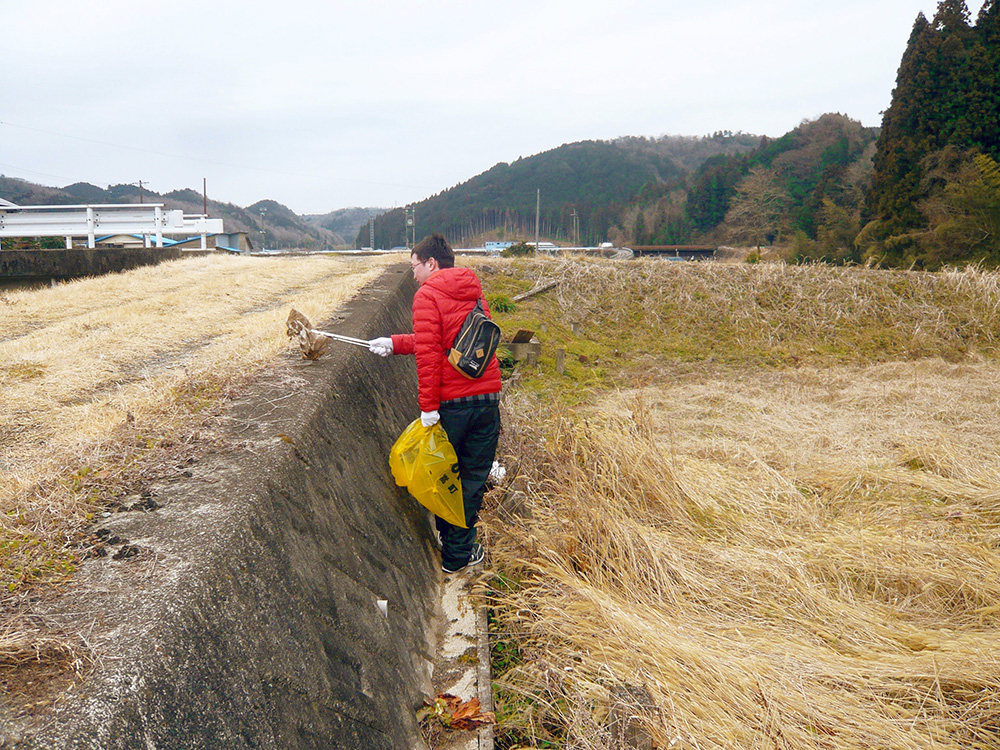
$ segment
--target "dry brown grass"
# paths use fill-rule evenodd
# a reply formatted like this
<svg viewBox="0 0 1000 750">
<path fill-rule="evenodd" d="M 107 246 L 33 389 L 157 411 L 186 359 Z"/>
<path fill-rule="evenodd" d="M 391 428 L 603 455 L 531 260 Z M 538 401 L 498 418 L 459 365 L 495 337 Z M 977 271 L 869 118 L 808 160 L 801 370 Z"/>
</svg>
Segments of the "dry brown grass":
<svg viewBox="0 0 1000 750">
<path fill-rule="evenodd" d="M 193 441 L 211 442 L 211 430 L 204 429 L 229 391 L 275 358 L 288 345 L 284 322 L 290 306 L 306 311 L 316 322 L 327 318 L 392 258 L 345 261 L 329 257 L 267 259 L 206 256 L 60 285 L 51 289 L 7 294 L 0 301 L 0 592 L 10 596 L 35 582 L 55 579 L 72 572 L 78 553 L 79 533 L 96 509 L 122 496 L 159 464 L 188 450 Z"/>
<path fill-rule="evenodd" d="M 91 666 L 91 658 L 85 645 L 79 637 L 65 634 L 55 634 L 28 621 L 16 619 L 6 621 L 0 635 L 0 689 L 6 697 L 8 711 L 14 701 L 20 710 L 33 712 L 52 704 L 58 695 L 51 689 L 55 684 L 67 687 L 81 678 Z"/>
<path fill-rule="evenodd" d="M 795 266 L 775 263 L 746 264 L 673 262 L 657 260 L 613 261 L 583 258 L 488 262 L 488 291 L 512 297 L 543 280 L 559 280 L 556 289 L 518 304 L 516 313 L 503 319 L 508 326 L 533 328 L 546 323 L 545 342 L 551 346 L 578 345 L 583 337 L 591 344 L 638 354 L 645 347 L 655 360 L 706 361 L 773 365 L 814 361 L 878 361 L 935 356 L 957 361 L 971 355 L 994 356 L 1000 348 L 1000 275 L 972 268 L 935 274 L 855 268 Z M 582 336 L 569 335 L 570 323 L 578 323 Z"/>
<path fill-rule="evenodd" d="M 688 266 L 637 269 L 660 280 L 662 301 L 695 284 L 707 295 L 686 315 L 732 317 L 753 297 L 746 284 L 770 290 L 786 287 L 796 301 L 764 320 L 759 310 L 743 312 L 769 330 L 796 330 L 804 313 L 814 331 L 834 330 L 817 310 L 871 310 L 841 322 L 849 339 L 865 341 L 876 322 L 913 329 L 914 321 L 964 320 L 981 329 L 963 338 L 967 352 L 958 363 L 901 350 L 902 361 L 861 355 L 851 364 L 819 359 L 816 366 L 764 368 L 752 353 L 745 365 L 661 366 L 644 371 L 641 388 L 595 391 L 590 406 L 557 407 L 560 382 L 507 396 L 507 459 L 527 484 L 527 514 L 512 514 L 502 502 L 486 522 L 492 564 L 499 571 L 491 589 L 497 620 L 494 638 L 520 654 L 499 677 L 500 748 L 520 742 L 569 748 L 611 748 L 614 716 L 634 712 L 658 748 L 996 748 L 1000 740 L 1000 433 L 994 407 L 1000 397 L 1000 366 L 969 351 L 985 352 L 996 334 L 981 320 L 995 305 L 997 276 L 981 273 L 902 275 L 838 269 L 725 269 Z M 570 292 L 594 310 L 604 310 L 608 299 L 582 284 Z M 958 357 L 952 333 L 938 327 L 933 335 L 951 361 Z M 715 361 L 736 362 L 741 352 L 722 340 Z M 827 296 L 792 292 L 795 277 L 809 290 L 830 290 Z M 901 279 L 911 291 L 905 305 L 891 286 Z M 626 353 L 621 370 L 634 373 L 634 358 Z M 708 277 L 726 291 L 709 294 Z M 696 278 L 663 282 L 677 272 Z"/>
</svg>

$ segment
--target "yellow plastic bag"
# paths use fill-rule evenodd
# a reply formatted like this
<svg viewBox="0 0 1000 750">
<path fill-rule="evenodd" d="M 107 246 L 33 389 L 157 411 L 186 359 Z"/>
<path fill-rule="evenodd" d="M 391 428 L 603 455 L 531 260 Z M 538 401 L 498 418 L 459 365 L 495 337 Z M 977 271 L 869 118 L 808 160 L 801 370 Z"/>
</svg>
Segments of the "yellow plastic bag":
<svg viewBox="0 0 1000 750">
<path fill-rule="evenodd" d="M 448 440 L 447 435 L 439 423 L 426 428 L 418 418 L 406 428 L 392 447 L 389 460 L 390 468 L 397 485 L 406 487 L 414 498 L 433 513 L 454 525 L 466 528 L 462 489 L 455 450 Z"/>
</svg>

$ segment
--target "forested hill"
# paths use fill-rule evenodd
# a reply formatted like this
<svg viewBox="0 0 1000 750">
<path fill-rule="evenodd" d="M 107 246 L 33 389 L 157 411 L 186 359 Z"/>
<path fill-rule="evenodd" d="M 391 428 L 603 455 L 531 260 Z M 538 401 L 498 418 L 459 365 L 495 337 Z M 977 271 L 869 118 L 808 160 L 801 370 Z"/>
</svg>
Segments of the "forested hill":
<svg viewBox="0 0 1000 750">
<path fill-rule="evenodd" d="M 974 24 L 964 0 L 942 0 L 932 21 L 919 13 L 900 64 L 890 106 L 884 115 L 865 218 L 871 220 L 857 241 L 869 258 L 883 258 L 888 263 L 934 268 L 946 263 L 977 261 L 1000 266 L 1000 0 L 986 0 Z"/>
<path fill-rule="evenodd" d="M 358 226 L 380 210 L 372 208 L 348 208 L 317 216 L 299 216 L 287 207 L 273 200 L 263 200 L 245 208 L 209 199 L 207 205 L 209 215 L 223 219 L 226 232 L 247 231 L 255 247 L 317 249 L 326 249 L 352 246 Z M 182 209 L 185 213 L 202 214 L 205 204 L 203 196 L 194 190 L 184 189 L 161 194 L 145 189 L 140 192 L 138 185 L 114 185 L 106 189 L 83 182 L 60 188 L 44 186 L 18 179 L 0 176 L 0 197 L 20 205 L 64 205 L 90 203 L 163 203 L 167 209 Z"/>
<path fill-rule="evenodd" d="M 380 213 L 382 209 L 354 207 L 335 210 L 325 214 L 317 215 L 306 215 L 302 217 L 310 223 L 331 232 L 338 238 L 336 244 L 340 246 L 347 246 L 354 247 L 353 242 L 359 226 L 367 223 L 370 218 Z"/>
<path fill-rule="evenodd" d="M 533 235 L 539 190 L 541 234 L 548 238 L 591 244 L 607 238 L 610 228 L 619 222 L 623 210 L 646 185 L 678 184 L 689 171 L 711 156 L 749 152 L 758 147 L 761 137 L 747 134 L 718 133 L 705 138 L 668 136 L 656 139 L 632 137 L 608 141 L 586 141 L 569 144 L 508 164 L 504 162 L 457 186 L 415 204 L 416 237 L 440 230 L 458 246 L 485 235 L 523 239 Z M 404 243 L 404 209 L 394 209 L 377 218 L 375 224 L 375 246 L 388 247 Z M 368 229 L 364 226 L 358 235 L 358 244 L 368 245 Z"/>
<path fill-rule="evenodd" d="M 624 233 L 639 244 L 671 244 L 706 239 L 759 246 L 799 239 L 798 253 L 815 259 L 856 260 L 853 241 L 860 227 L 860 213 L 870 176 L 878 129 L 866 127 L 842 114 L 831 113 L 803 123 L 778 139 L 764 139 L 758 149 L 748 154 L 707 159 L 689 178 L 684 189 L 647 190 L 623 218 Z M 819 241 L 821 248 L 809 245 Z"/>
</svg>

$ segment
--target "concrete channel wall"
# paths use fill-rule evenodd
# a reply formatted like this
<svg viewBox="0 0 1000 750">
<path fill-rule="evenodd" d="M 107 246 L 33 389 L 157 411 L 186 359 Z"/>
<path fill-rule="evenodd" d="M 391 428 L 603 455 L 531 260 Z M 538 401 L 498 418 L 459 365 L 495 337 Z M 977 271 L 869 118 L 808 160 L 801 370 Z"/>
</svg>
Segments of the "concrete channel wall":
<svg viewBox="0 0 1000 750">
<path fill-rule="evenodd" d="M 70 589 L 51 602 L 35 603 L 24 616 L 52 628 L 81 633 L 95 662 L 85 679 L 62 692 L 53 705 L 20 714 L 8 705 L 0 716 L 4 747 L 121 750 L 273 749 L 277 750 L 423 748 L 413 711 L 429 690 L 437 618 L 438 559 L 427 514 L 393 482 L 387 468 L 388 449 L 408 422 L 417 416 L 415 367 L 411 357 L 378 358 L 361 348 L 335 344 L 324 358 L 310 363 L 292 352 L 225 415 L 225 440 L 209 454 L 178 466 L 140 497 L 154 500 L 157 508 L 117 512 L 99 520 L 112 552 L 133 546 L 139 554 L 87 560 Z M 410 304 L 415 287 L 407 267 L 396 266 L 367 288 L 333 321 L 313 321 L 332 331 L 365 338 L 410 330 Z"/>
<path fill-rule="evenodd" d="M 29 250 L 0 250 L 0 279 L 65 278 L 75 278 L 117 272 L 148 265 L 153 265 L 181 257 L 181 250 L 177 248 L 76 248 L 70 249 Z"/>
</svg>

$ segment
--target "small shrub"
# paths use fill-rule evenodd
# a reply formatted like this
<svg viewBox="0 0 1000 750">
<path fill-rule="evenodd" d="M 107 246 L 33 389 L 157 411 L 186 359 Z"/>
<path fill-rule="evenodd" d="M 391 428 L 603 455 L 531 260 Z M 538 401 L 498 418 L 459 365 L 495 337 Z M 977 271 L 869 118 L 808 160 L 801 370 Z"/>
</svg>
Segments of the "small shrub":
<svg viewBox="0 0 1000 750">
<path fill-rule="evenodd" d="M 512 354 L 509 349 L 502 345 L 497 348 L 496 356 L 502 375 L 508 377 L 513 373 L 516 363 Z"/>
<path fill-rule="evenodd" d="M 515 304 L 506 295 L 498 294 L 487 296 L 487 300 L 491 314 L 509 314 L 515 311 Z"/>
<path fill-rule="evenodd" d="M 519 257 L 533 255 L 535 254 L 535 250 L 534 246 L 522 241 L 506 248 L 501 252 L 502 257 Z"/>
<path fill-rule="evenodd" d="M 821 256 L 821 252 L 816 241 L 812 240 L 804 231 L 798 230 L 794 236 L 789 249 L 790 258 L 792 263 L 805 263 L 818 261 L 822 260 Z"/>
</svg>

